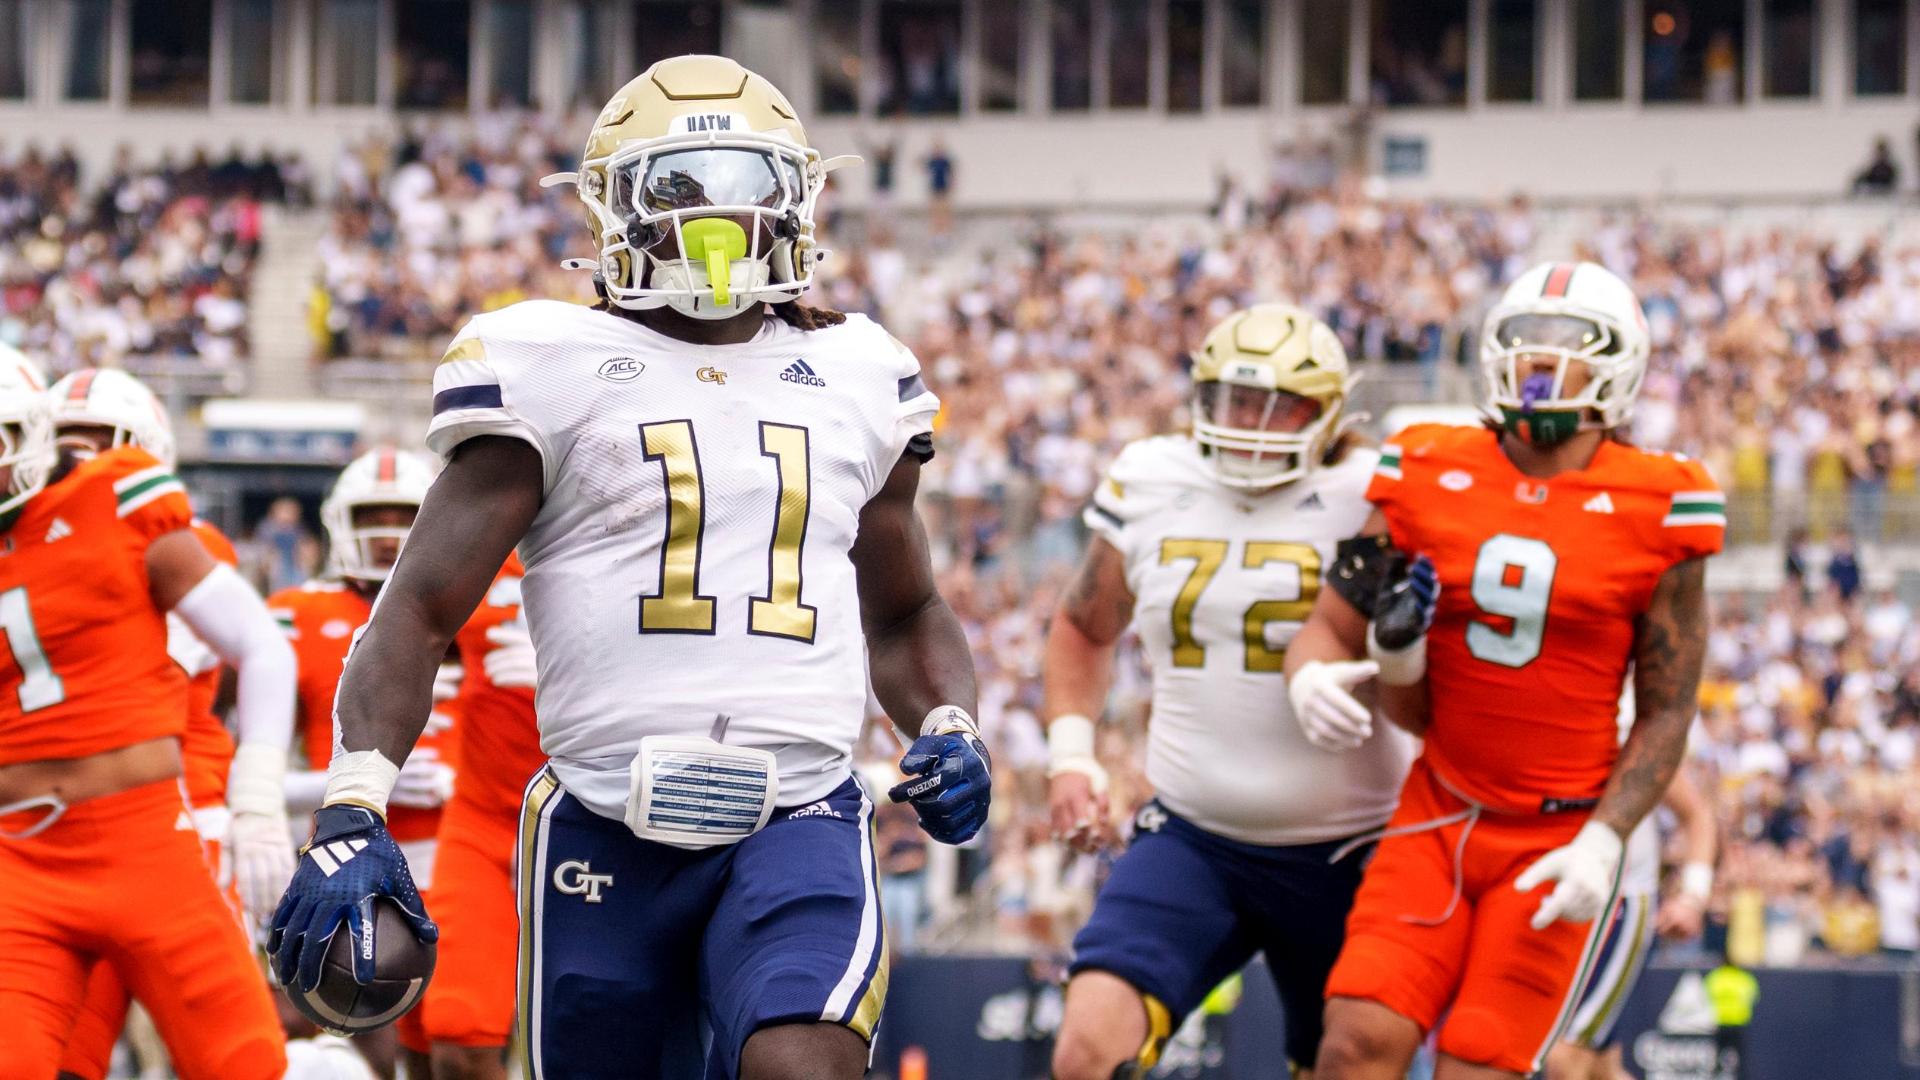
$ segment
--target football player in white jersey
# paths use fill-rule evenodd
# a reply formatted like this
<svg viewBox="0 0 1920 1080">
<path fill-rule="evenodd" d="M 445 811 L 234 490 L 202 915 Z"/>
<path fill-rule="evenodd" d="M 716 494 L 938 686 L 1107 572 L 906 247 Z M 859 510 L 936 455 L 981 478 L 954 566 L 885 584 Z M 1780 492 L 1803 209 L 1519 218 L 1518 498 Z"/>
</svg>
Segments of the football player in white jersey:
<svg viewBox="0 0 1920 1080">
<path fill-rule="evenodd" d="M 1657 937 L 1686 941 L 1699 937 L 1713 886 L 1718 838 L 1711 806 L 1683 768 L 1673 778 L 1662 804 L 1671 814 L 1685 850 L 1675 886 L 1663 900 L 1660 894 L 1661 839 L 1658 815 L 1648 814 L 1627 840 L 1617 898 L 1605 916 L 1607 928 L 1575 1010 L 1560 1041 L 1548 1054 L 1545 1069 L 1547 1080 L 1628 1080 L 1614 1028 L 1643 973 Z M 1635 716 L 1632 694 L 1623 692 L 1620 717 L 1623 743 Z"/>
<path fill-rule="evenodd" d="M 435 935 L 380 816 L 394 776 L 427 716 L 436 663 L 516 543 L 525 566 L 522 606 L 537 658 L 536 704 L 547 766 L 529 784 L 520 843 L 520 1037 L 528 1077 L 861 1077 L 887 983 L 887 950 L 877 897 L 869 800 L 851 772 L 868 686 L 913 742 L 891 798 L 911 802 L 932 837 L 957 844 L 974 835 L 987 814 L 991 765 L 972 718 L 977 691 L 961 624 L 936 591 L 914 496 L 938 405 L 910 352 L 867 319 L 797 306 L 819 256 L 812 215 L 828 169 L 777 88 L 724 57 L 688 56 L 662 61 L 617 92 L 594 125 L 575 182 L 597 241 L 600 307 L 532 300 L 471 319 L 436 373 L 430 447 L 447 458 L 342 680 L 327 800 L 275 923 L 274 960 L 286 982 L 316 986 L 329 936 L 344 924 L 360 943 L 374 897 L 394 898 L 424 939 Z"/>
<path fill-rule="evenodd" d="M 1053 1068 L 1058 1080 L 1144 1076 L 1170 1034 L 1215 985 L 1264 951 L 1286 1012 L 1288 1055 L 1298 1068 L 1314 1061 L 1320 1031 L 1321 988 L 1342 942 L 1344 920 L 1365 859 L 1341 848 L 1387 821 L 1411 757 L 1412 739 L 1384 724 L 1349 754 L 1312 746 L 1293 719 L 1282 672 L 1284 652 L 1324 584 L 1344 588 L 1335 565 L 1370 513 L 1363 493 L 1378 455 L 1344 437 L 1349 364 L 1336 335 L 1318 319 L 1288 304 L 1264 304 L 1233 314 L 1213 329 L 1193 357 L 1194 432 L 1135 441 L 1121 452 L 1085 514 L 1093 535 L 1077 579 L 1052 623 L 1045 663 L 1053 829 L 1086 851 L 1102 846 L 1110 836 L 1104 769 L 1094 757 L 1094 720 L 1105 708 L 1114 643 L 1132 624 L 1153 669 L 1147 775 L 1157 795 L 1135 818 L 1133 838 L 1078 937 Z"/>
</svg>

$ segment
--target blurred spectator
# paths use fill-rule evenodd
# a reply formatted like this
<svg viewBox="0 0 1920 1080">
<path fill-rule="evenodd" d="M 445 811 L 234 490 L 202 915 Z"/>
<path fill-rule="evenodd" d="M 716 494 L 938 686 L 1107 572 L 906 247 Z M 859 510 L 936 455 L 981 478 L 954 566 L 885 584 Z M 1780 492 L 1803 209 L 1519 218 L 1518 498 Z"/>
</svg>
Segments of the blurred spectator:
<svg viewBox="0 0 1920 1080">
<path fill-rule="evenodd" d="M 311 553 L 314 549 L 315 540 L 305 526 L 299 503 L 291 497 L 282 497 L 273 502 L 266 516 L 254 530 L 253 541 L 262 551 L 266 568 L 267 593 L 302 584 L 317 571 Z"/>
<path fill-rule="evenodd" d="M 936 139 L 925 161 L 930 201 L 930 226 L 934 236 L 943 237 L 952 231 L 952 208 L 951 204 L 954 164 L 943 143 Z"/>
<path fill-rule="evenodd" d="M 1859 591 L 1861 584 L 1861 571 L 1857 560 L 1851 535 L 1843 531 L 1834 536 L 1830 559 L 1826 570 L 1828 583 L 1836 589 L 1842 601 L 1851 601 Z"/>
<path fill-rule="evenodd" d="M 1898 185 L 1898 168 L 1892 157 L 1889 140 L 1883 136 L 1875 139 L 1871 160 L 1853 179 L 1852 188 L 1853 194 L 1878 195 L 1890 194 Z"/>
</svg>

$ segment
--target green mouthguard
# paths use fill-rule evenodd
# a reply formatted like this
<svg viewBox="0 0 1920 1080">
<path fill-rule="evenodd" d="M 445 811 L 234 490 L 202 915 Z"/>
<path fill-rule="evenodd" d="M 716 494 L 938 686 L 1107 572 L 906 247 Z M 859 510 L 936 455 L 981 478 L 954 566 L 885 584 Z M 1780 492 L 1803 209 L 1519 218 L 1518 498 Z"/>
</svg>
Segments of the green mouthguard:
<svg viewBox="0 0 1920 1080">
<path fill-rule="evenodd" d="M 730 305 L 730 265 L 733 260 L 745 257 L 747 250 L 747 237 L 741 226 L 732 220 L 721 218 L 701 218 L 681 225 L 681 234 L 688 257 L 697 260 L 704 260 L 708 272 L 714 304 L 723 307 Z"/>
</svg>

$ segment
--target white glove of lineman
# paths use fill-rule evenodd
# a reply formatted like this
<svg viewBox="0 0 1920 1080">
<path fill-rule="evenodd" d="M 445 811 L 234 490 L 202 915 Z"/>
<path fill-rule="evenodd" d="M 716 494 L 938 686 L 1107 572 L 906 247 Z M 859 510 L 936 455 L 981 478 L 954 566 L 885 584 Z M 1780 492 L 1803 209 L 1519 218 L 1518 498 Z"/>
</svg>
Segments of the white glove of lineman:
<svg viewBox="0 0 1920 1080">
<path fill-rule="evenodd" d="M 453 793 L 455 770 L 441 760 L 438 749 L 430 747 L 416 747 L 399 770 L 389 801 L 394 805 L 419 809 L 429 809 L 441 806 Z"/>
<path fill-rule="evenodd" d="M 498 688 L 531 688 L 536 685 L 537 667 L 533 644 L 525 622 L 519 618 L 487 629 L 487 640 L 494 645 L 485 655 L 483 663 L 487 678 Z"/>
<path fill-rule="evenodd" d="M 1287 689 L 1295 717 L 1309 742 L 1324 751 L 1341 752 L 1358 748 L 1370 737 L 1372 730 L 1371 710 L 1352 695 L 1350 688 L 1378 674 L 1378 664 L 1371 660 L 1338 662 L 1309 661 L 1288 679 Z"/>
<path fill-rule="evenodd" d="M 452 699 L 458 696 L 465 671 L 460 664 L 452 662 L 443 662 L 436 670 L 431 699 L 435 704 Z"/>
<path fill-rule="evenodd" d="M 1602 914 L 1611 896 L 1623 853 L 1623 840 L 1613 829 L 1599 821 L 1588 821 L 1569 844 L 1549 852 L 1536 861 L 1515 880 L 1515 889 L 1527 893 L 1550 879 L 1558 883 L 1530 921 L 1533 929 L 1541 931 L 1557 919 L 1577 923 L 1591 922 Z"/>
</svg>

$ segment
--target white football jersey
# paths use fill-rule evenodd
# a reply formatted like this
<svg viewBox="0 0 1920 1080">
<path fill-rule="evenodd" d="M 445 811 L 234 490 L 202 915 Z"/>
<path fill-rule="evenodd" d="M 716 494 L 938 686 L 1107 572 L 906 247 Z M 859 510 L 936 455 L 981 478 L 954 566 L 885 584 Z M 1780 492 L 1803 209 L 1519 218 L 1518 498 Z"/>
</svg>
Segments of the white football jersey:
<svg viewBox="0 0 1920 1080">
<path fill-rule="evenodd" d="M 643 735 L 713 735 L 718 717 L 729 717 L 721 742 L 776 754 L 782 807 L 822 798 L 847 778 L 866 699 L 865 645 L 850 554 L 862 510 L 912 443 L 929 432 L 939 401 L 922 383 L 914 356 L 873 322 L 854 314 L 842 325 L 804 333 L 772 317 L 749 343 L 703 347 L 664 336 L 621 316 L 563 302 L 531 301 L 474 317 L 457 336 L 437 372 L 428 446 L 444 457 L 465 439 L 490 434 L 519 438 L 537 447 L 544 463 L 544 503 L 518 549 L 525 565 L 524 612 L 539 660 L 536 706 L 543 748 L 566 788 L 595 812 L 618 820 L 624 816 L 630 766 Z"/>
<path fill-rule="evenodd" d="M 1191 438 L 1167 435 L 1131 443 L 1119 455 L 1085 513 L 1086 524 L 1122 554 L 1135 603 L 1133 622 L 1152 670 L 1147 776 L 1166 807 L 1204 828 L 1240 842 L 1269 845 L 1313 843 L 1350 837 L 1384 825 L 1393 810 L 1415 746 L 1412 738 L 1382 720 L 1365 746 L 1346 754 L 1318 750 L 1306 740 L 1291 712 L 1283 675 L 1284 650 L 1308 616 L 1339 541 L 1358 534 L 1372 510 L 1364 495 L 1377 455 L 1362 450 L 1269 493 L 1240 492 L 1218 483 Z"/>
</svg>

